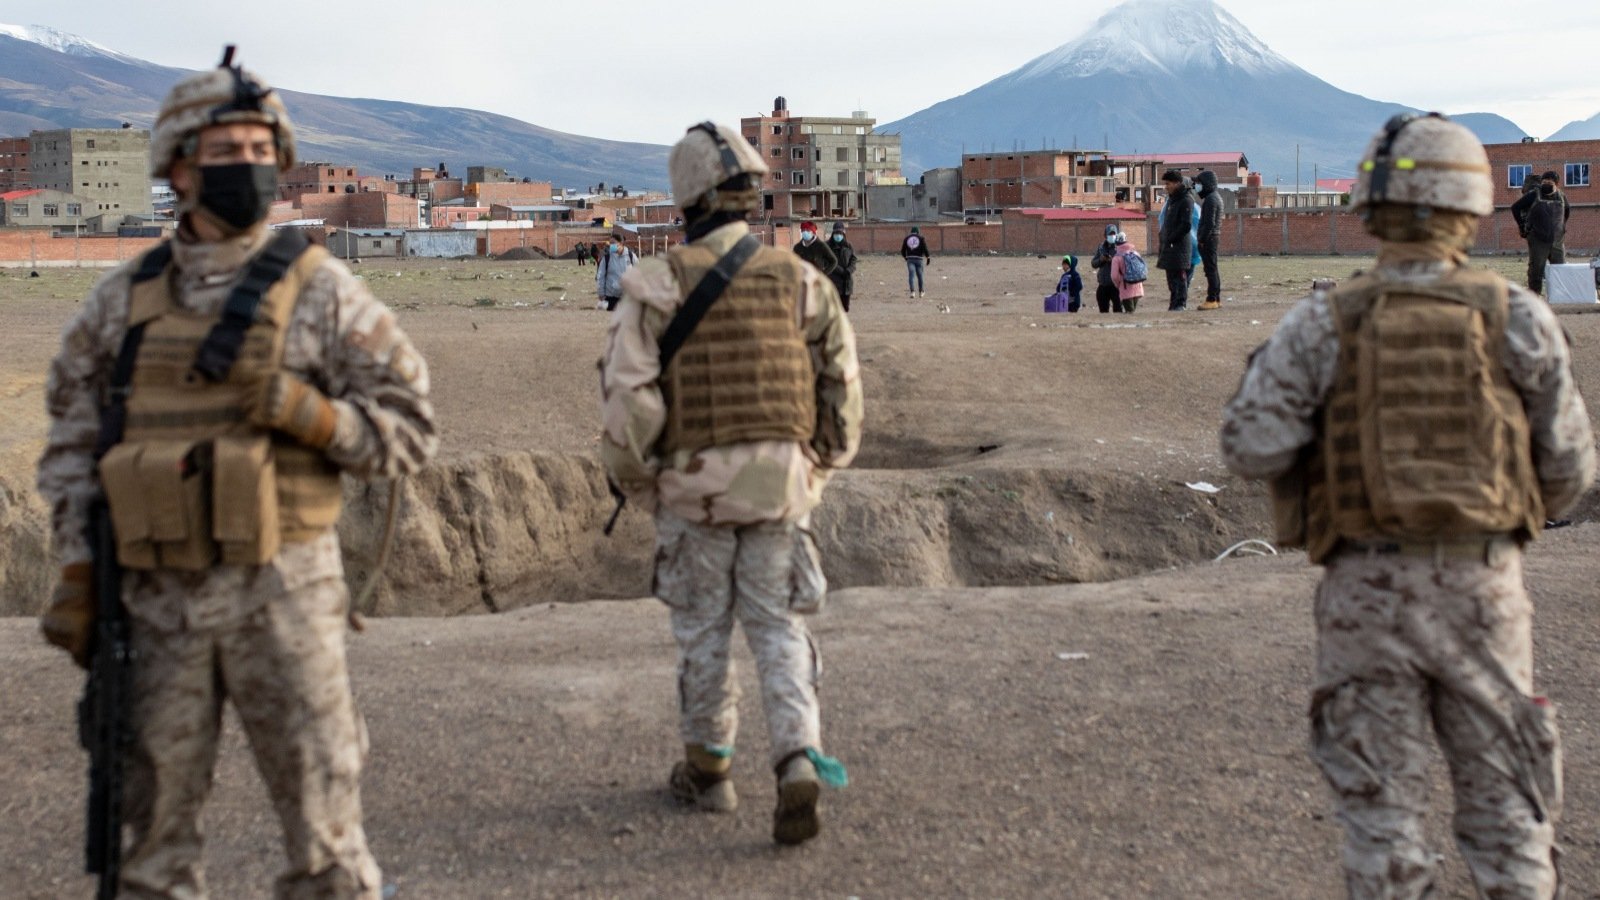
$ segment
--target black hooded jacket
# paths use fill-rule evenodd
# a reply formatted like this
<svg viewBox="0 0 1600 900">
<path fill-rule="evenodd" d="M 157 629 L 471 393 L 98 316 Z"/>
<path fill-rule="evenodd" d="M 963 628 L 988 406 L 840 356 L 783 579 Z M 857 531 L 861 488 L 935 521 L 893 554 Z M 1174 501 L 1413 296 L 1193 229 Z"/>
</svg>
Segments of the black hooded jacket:
<svg viewBox="0 0 1600 900">
<path fill-rule="evenodd" d="M 1196 234 L 1201 242 L 1217 240 L 1220 236 L 1222 204 L 1217 193 L 1217 180 L 1215 174 L 1209 170 L 1200 172 L 1195 179 L 1200 188 L 1198 194 L 1201 201 L 1200 217 Z"/>
</svg>

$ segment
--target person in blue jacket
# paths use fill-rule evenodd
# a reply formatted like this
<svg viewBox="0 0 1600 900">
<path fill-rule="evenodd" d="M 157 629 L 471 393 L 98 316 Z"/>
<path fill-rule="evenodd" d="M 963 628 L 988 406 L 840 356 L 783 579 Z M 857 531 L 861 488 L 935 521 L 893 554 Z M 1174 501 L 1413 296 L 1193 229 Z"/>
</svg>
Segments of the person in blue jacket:
<svg viewBox="0 0 1600 900">
<path fill-rule="evenodd" d="M 1060 278 L 1056 289 L 1057 293 L 1066 293 L 1069 298 L 1067 312 L 1076 313 L 1081 309 L 1081 295 L 1083 287 L 1083 281 L 1076 268 L 1077 258 L 1069 254 L 1064 256 L 1062 262 L 1063 273 Z"/>
</svg>

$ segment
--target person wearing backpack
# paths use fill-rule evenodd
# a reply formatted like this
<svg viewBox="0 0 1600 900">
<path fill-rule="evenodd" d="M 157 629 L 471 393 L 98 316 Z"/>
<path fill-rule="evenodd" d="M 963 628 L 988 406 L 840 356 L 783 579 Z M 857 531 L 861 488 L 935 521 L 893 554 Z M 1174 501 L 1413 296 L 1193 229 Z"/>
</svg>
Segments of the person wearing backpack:
<svg viewBox="0 0 1600 900">
<path fill-rule="evenodd" d="M 613 233 L 607 246 L 596 259 L 596 287 L 600 305 L 609 311 L 615 310 L 622 295 L 622 277 L 638 260 L 637 255 L 623 243 L 622 235 Z"/>
<path fill-rule="evenodd" d="M 1105 227 L 1103 242 L 1096 250 L 1091 259 L 1091 266 L 1097 272 L 1097 284 L 1096 301 L 1100 313 L 1122 312 L 1121 300 L 1117 289 L 1111 278 L 1111 264 L 1116 252 L 1114 240 L 1119 231 L 1118 225 L 1110 224 Z"/>
<path fill-rule="evenodd" d="M 1147 264 L 1126 234 L 1119 231 L 1113 239 L 1116 251 L 1109 267 L 1110 276 L 1117 290 L 1123 313 L 1134 313 L 1140 299 L 1144 294 L 1144 282 L 1148 276 Z"/>
</svg>

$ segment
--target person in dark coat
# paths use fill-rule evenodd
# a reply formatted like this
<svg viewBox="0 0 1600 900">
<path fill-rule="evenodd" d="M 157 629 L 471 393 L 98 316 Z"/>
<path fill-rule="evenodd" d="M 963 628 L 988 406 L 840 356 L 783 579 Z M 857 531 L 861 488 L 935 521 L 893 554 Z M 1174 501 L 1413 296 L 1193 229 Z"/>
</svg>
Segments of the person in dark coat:
<svg viewBox="0 0 1600 900">
<path fill-rule="evenodd" d="M 925 268 L 931 264 L 931 255 L 926 241 L 921 235 L 918 227 L 913 226 L 903 241 L 900 254 L 907 264 L 908 284 L 908 292 L 911 298 L 925 296 L 924 279 Z"/>
<path fill-rule="evenodd" d="M 577 261 L 580 266 L 585 266 L 590 257 L 589 246 L 583 242 L 578 242 L 576 251 Z"/>
<path fill-rule="evenodd" d="M 835 255 L 824 242 L 817 239 L 817 231 L 815 223 L 807 221 L 800 225 L 801 239 L 793 248 L 793 252 L 812 265 L 823 274 L 831 278 L 838 265 L 838 261 Z"/>
<path fill-rule="evenodd" d="M 1092 256 L 1090 265 L 1097 273 L 1096 303 L 1101 314 L 1114 311 L 1119 313 L 1124 311 L 1119 292 L 1111 277 L 1111 264 L 1116 255 L 1116 247 L 1113 242 L 1119 230 L 1116 224 L 1108 224 L 1105 229 L 1103 241 Z"/>
<path fill-rule="evenodd" d="M 1169 169 L 1161 177 L 1168 195 L 1159 236 L 1159 253 L 1157 267 L 1165 270 L 1169 292 L 1169 312 L 1187 309 L 1187 282 L 1192 263 L 1191 229 L 1195 203 L 1194 193 L 1185 183 L 1182 174 L 1174 169 Z"/>
<path fill-rule="evenodd" d="M 844 222 L 835 222 L 832 228 L 828 248 L 836 258 L 837 266 L 830 276 L 839 294 L 843 309 L 848 313 L 850 306 L 850 298 L 853 291 L 853 277 L 857 264 L 857 256 L 852 246 L 846 238 Z"/>
<path fill-rule="evenodd" d="M 1202 310 L 1218 309 L 1221 305 L 1221 284 L 1217 258 L 1220 238 L 1222 204 L 1217 192 L 1217 177 L 1211 170 L 1203 170 L 1197 174 L 1195 181 L 1199 185 L 1200 217 L 1197 231 L 1198 247 L 1206 283 L 1206 298 L 1198 308 Z"/>
<path fill-rule="evenodd" d="M 1537 191 L 1527 192 L 1512 205 L 1511 210 L 1521 236 L 1529 243 L 1528 288 L 1535 293 L 1541 293 L 1546 263 L 1565 264 L 1564 237 L 1566 224 L 1570 214 L 1570 206 L 1564 194 L 1557 189 L 1557 172 L 1547 170 L 1541 177 Z"/>
</svg>

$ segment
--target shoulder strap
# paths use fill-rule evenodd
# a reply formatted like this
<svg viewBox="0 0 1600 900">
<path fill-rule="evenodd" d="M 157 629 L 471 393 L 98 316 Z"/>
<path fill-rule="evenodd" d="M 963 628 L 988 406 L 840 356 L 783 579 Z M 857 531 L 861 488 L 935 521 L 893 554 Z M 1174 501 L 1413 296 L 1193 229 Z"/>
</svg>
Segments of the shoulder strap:
<svg viewBox="0 0 1600 900">
<path fill-rule="evenodd" d="M 760 241 L 753 235 L 746 235 L 721 257 L 693 289 L 669 324 L 659 341 L 660 370 L 664 372 L 684 343 L 692 334 L 710 307 L 725 290 L 732 279 L 760 247 Z"/>
<path fill-rule="evenodd" d="M 241 351 L 246 332 L 255 321 L 262 298 L 267 290 L 282 277 L 309 245 L 309 241 L 297 230 L 287 229 L 279 234 L 252 263 L 241 281 L 233 290 L 226 301 L 221 319 L 211 328 L 197 354 L 192 368 L 209 382 L 219 382 L 226 378 Z"/>
<path fill-rule="evenodd" d="M 134 367 L 142 341 L 146 322 L 131 322 L 126 330 L 111 372 L 106 400 L 100 407 L 100 429 L 94 454 L 97 460 L 122 440 L 126 419 L 126 403 Z M 171 241 L 163 241 L 142 257 L 130 280 L 130 287 L 160 277 L 172 260 Z M 132 291 L 129 297 L 130 316 L 132 309 Z"/>
</svg>

